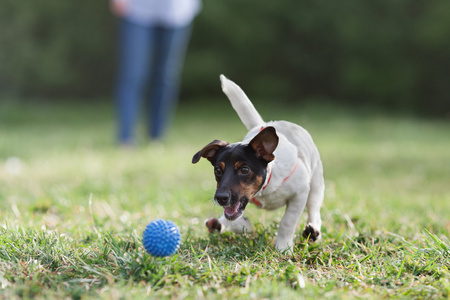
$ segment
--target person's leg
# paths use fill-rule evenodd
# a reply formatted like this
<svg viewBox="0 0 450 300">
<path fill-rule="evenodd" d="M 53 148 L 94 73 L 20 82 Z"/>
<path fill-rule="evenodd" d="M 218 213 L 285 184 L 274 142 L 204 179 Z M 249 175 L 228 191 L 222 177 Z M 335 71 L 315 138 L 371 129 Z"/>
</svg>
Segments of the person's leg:
<svg viewBox="0 0 450 300">
<path fill-rule="evenodd" d="M 180 28 L 158 28 L 158 37 L 155 42 L 157 49 L 155 65 L 152 75 L 152 83 L 150 92 L 151 100 L 149 126 L 149 134 L 152 139 L 157 140 L 162 138 L 166 130 L 167 124 L 169 123 L 176 106 L 179 90 L 180 76 L 191 31 L 191 26 Z"/>
<path fill-rule="evenodd" d="M 118 120 L 118 138 L 120 143 L 127 144 L 133 144 L 134 133 L 133 133 L 139 110 L 140 102 L 145 83 L 148 76 L 148 71 L 152 49 L 151 40 L 151 29 L 125 20 L 121 20 L 119 31 L 119 56 L 117 82 L 115 91 L 116 105 Z"/>
</svg>

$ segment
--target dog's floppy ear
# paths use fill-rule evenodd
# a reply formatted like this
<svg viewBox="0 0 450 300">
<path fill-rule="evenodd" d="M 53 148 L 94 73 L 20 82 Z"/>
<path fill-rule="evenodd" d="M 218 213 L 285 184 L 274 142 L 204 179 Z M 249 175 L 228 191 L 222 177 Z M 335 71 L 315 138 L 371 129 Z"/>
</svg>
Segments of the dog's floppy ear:
<svg viewBox="0 0 450 300">
<path fill-rule="evenodd" d="M 220 149 L 228 145 L 229 143 L 224 141 L 218 140 L 214 140 L 214 141 L 205 146 L 203 149 L 198 152 L 193 156 L 192 163 L 196 163 L 201 159 L 199 158 L 203 157 L 207 159 L 211 162 L 213 161 L 217 154 Z"/>
<path fill-rule="evenodd" d="M 279 141 L 279 137 L 277 136 L 276 131 L 274 127 L 269 126 L 269 127 L 264 128 L 250 141 L 249 146 L 252 147 L 256 154 L 257 158 L 266 160 L 268 162 L 272 161 L 275 157 L 273 154 L 277 146 Z"/>
</svg>

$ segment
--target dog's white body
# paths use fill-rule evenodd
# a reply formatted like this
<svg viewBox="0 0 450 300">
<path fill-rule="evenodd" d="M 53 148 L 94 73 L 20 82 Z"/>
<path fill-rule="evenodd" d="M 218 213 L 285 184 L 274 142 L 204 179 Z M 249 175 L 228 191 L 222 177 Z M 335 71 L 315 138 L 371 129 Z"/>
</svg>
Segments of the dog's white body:
<svg viewBox="0 0 450 300">
<path fill-rule="evenodd" d="M 324 195 L 324 189 L 323 168 L 319 153 L 309 133 L 298 125 L 285 121 L 278 121 L 264 122 L 249 99 L 238 85 L 221 75 L 222 89 L 229 99 L 240 118 L 249 131 L 241 143 L 248 144 L 259 132 L 263 128 L 269 126 L 275 127 L 280 142 L 274 152 L 275 159 L 268 164 L 266 181 L 261 189 L 255 194 L 256 204 L 261 208 L 271 210 L 286 206 L 286 211 L 280 223 L 275 245 L 279 250 L 285 250 L 292 247 L 295 230 L 301 214 L 306 206 L 308 213 L 307 227 L 310 234 L 315 233 L 316 237 L 320 238 L 321 221 L 320 210 Z M 219 220 L 223 228 L 228 228 L 235 232 L 250 231 L 251 225 L 247 218 L 241 217 L 234 221 L 229 221 L 223 215 Z"/>
</svg>

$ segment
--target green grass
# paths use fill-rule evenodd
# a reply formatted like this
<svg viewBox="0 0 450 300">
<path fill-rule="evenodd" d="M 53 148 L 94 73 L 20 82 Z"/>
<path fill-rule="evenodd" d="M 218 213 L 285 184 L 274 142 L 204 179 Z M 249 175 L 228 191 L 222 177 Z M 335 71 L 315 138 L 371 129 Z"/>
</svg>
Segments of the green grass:
<svg viewBox="0 0 450 300">
<path fill-rule="evenodd" d="M 253 299 L 311 299 L 450 298 L 450 122 L 418 119 L 407 116 L 389 115 L 376 111 L 351 109 L 324 105 L 288 108 L 268 107 L 254 102 L 266 119 L 286 119 L 300 124 L 310 131 L 321 153 L 325 168 L 326 194 L 323 209 L 323 241 L 310 246 L 297 236 L 294 254 L 280 254 L 272 247 L 277 225 L 284 211 L 266 212 L 250 206 L 246 213 L 254 225 L 254 231 L 244 236 L 230 234 L 208 235 L 202 221 L 223 212 L 212 201 L 215 185 L 211 168 L 206 160 L 192 166 L 191 156 L 211 140 L 218 138 L 234 142 L 243 137 L 246 132 L 224 97 L 215 101 L 182 103 L 165 146 L 146 143 L 143 127 L 139 129 L 139 147 L 129 150 L 118 148 L 114 143 L 114 114 L 109 104 L 8 102 L 0 103 L 0 298 L 84 299 L 88 298 L 123 299 L 155 298 L 182 299 L 248 298 Z M 182 232 L 182 246 L 175 256 L 154 259 L 142 249 L 141 235 L 146 223 L 157 218 L 170 219 L 177 223 Z M 304 227 L 305 219 L 303 215 L 297 231 Z"/>
</svg>

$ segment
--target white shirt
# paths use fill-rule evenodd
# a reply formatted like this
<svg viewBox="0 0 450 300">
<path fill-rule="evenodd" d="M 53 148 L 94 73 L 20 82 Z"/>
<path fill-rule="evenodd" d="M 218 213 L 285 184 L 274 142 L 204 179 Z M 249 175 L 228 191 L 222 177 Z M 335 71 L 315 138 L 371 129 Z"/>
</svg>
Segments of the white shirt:
<svg viewBox="0 0 450 300">
<path fill-rule="evenodd" d="M 127 3 L 127 9 L 124 17 L 129 20 L 144 25 L 158 25 L 174 27 L 181 27 L 190 24 L 201 9 L 202 4 L 200 0 L 111 0 Z"/>
</svg>

